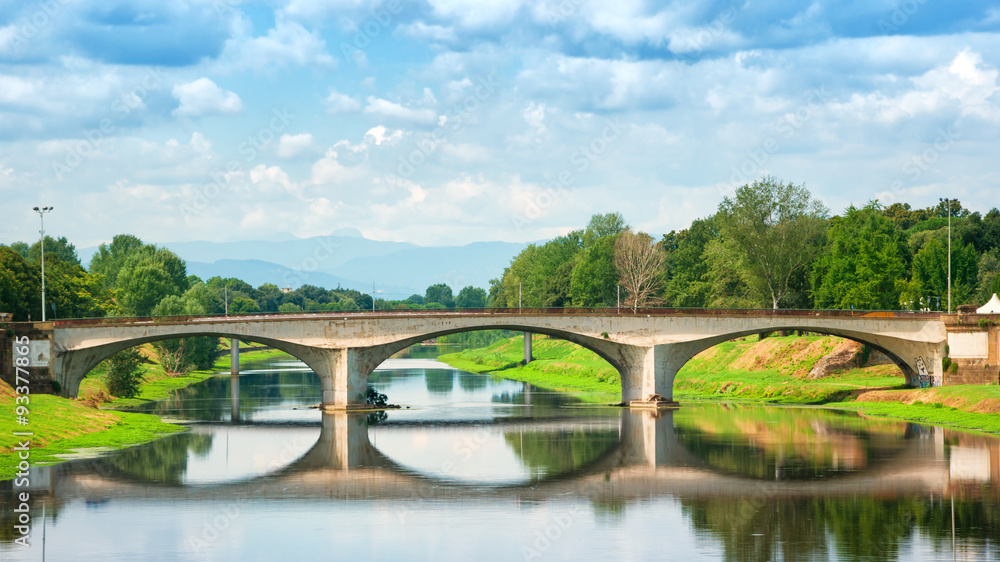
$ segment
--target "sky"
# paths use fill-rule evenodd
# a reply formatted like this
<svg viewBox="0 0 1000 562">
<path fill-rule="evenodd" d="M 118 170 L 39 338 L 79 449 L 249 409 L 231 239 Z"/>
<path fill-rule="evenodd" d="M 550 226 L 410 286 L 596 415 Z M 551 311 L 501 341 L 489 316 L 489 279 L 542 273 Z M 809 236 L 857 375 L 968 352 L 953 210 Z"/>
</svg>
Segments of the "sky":
<svg viewBox="0 0 1000 562">
<path fill-rule="evenodd" d="M 851 204 L 907 202 L 919 208 L 936 204 L 939 197 L 956 197 L 974 211 L 997 205 L 1000 126 L 1000 5 L 987 1 L 882 0 L 752 1 L 428 0 L 296 0 L 0 1 L 0 243 L 38 238 L 39 219 L 32 206 L 52 205 L 45 231 L 87 248 L 128 232 L 148 242 L 266 240 L 313 237 L 353 228 L 373 239 L 441 246 L 491 240 L 519 242 L 544 240 L 583 226 L 592 214 L 619 211 L 631 226 L 657 236 L 713 213 L 724 196 L 766 174 L 806 187 L 836 214 Z"/>
</svg>

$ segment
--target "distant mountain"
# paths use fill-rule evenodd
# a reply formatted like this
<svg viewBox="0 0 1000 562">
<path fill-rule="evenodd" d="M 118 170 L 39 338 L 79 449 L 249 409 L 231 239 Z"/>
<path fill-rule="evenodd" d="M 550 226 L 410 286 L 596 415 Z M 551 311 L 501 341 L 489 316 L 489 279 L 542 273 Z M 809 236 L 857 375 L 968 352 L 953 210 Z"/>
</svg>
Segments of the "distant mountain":
<svg viewBox="0 0 1000 562">
<path fill-rule="evenodd" d="M 189 273 L 206 279 L 217 275 L 242 279 L 255 286 L 268 282 L 279 286 L 296 288 L 302 284 L 311 284 L 327 288 L 344 287 L 370 292 L 373 280 L 379 294 L 389 299 L 402 299 L 414 293 L 423 294 L 428 285 L 445 282 L 457 293 L 461 288 L 470 285 L 488 289 L 490 279 L 500 276 L 507 265 L 527 244 L 500 242 L 477 242 L 462 246 L 423 247 L 408 243 L 368 240 L 355 229 L 340 229 L 330 236 L 273 241 L 211 242 L 170 242 L 162 244 L 188 262 Z M 88 263 L 98 248 L 85 248 L 78 251 L 82 261 Z"/>
<path fill-rule="evenodd" d="M 295 288 L 307 284 L 332 289 L 338 287 L 357 290 L 370 295 L 373 283 L 347 279 L 317 271 L 310 272 L 298 271 L 270 262 L 258 260 L 230 260 L 226 259 L 210 263 L 187 261 L 187 270 L 189 275 L 195 275 L 205 280 L 215 276 L 238 278 L 255 287 L 271 282 L 281 288 Z M 390 286 L 377 284 L 375 288 L 378 296 L 390 299 L 403 299 L 415 293 L 423 294 L 426 288 L 403 286 Z M 400 293 L 403 297 L 396 297 Z"/>
</svg>

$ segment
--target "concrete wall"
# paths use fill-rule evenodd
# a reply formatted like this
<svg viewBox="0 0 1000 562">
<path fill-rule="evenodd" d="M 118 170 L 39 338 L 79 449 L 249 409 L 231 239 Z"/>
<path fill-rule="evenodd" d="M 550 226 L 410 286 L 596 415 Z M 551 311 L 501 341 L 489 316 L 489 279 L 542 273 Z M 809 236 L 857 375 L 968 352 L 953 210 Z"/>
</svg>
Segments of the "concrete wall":
<svg viewBox="0 0 1000 562">
<path fill-rule="evenodd" d="M 979 384 L 1000 384 L 1000 324 L 1000 315 L 994 314 L 983 315 L 977 314 L 953 314 L 942 316 L 948 335 L 948 356 L 957 368 L 953 373 L 954 366 L 944 373 L 944 385 Z"/>
<path fill-rule="evenodd" d="M 53 333 L 53 323 L 37 323 L 19 322 L 17 323 L 10 323 L 0 326 L 0 378 L 13 387 L 16 382 L 16 369 L 14 363 L 14 338 L 20 338 L 26 335 L 30 342 L 48 342 L 51 350 L 54 354 L 54 349 L 51 344 Z M 54 358 L 50 356 L 49 367 L 27 367 L 30 391 L 32 393 L 41 393 L 54 394 L 53 385 L 52 366 Z"/>
</svg>

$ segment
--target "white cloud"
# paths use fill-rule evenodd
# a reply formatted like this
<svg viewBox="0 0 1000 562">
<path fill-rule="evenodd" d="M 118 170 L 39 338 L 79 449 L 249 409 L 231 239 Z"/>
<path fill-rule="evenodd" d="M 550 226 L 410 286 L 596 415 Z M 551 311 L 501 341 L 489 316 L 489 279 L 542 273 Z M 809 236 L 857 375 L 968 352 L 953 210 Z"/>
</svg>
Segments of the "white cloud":
<svg viewBox="0 0 1000 562">
<path fill-rule="evenodd" d="M 343 94 L 331 89 L 329 96 L 325 99 L 329 113 L 337 113 L 357 111 L 361 108 L 361 103 L 357 100 L 347 95 Z"/>
<path fill-rule="evenodd" d="M 291 66 L 315 66 L 323 68 L 330 68 L 336 66 L 336 59 L 327 52 L 326 42 L 315 32 L 309 31 L 298 22 L 288 21 L 280 17 L 276 19 L 275 26 L 262 36 L 252 36 L 252 25 L 247 21 L 241 21 L 236 24 L 236 34 L 226 41 L 226 46 L 223 54 L 220 58 L 222 67 L 230 71 L 234 68 L 269 69 Z"/>
<path fill-rule="evenodd" d="M 409 121 L 427 124 L 432 124 L 437 120 L 437 116 L 436 112 L 430 109 L 422 108 L 411 108 L 383 99 L 373 96 L 369 96 L 364 111 L 367 114 L 379 115 Z"/>
<path fill-rule="evenodd" d="M 280 136 L 278 147 L 276 152 L 279 157 L 289 159 L 310 152 L 315 148 L 313 135 L 308 133 L 301 133 L 303 134 L 291 135 L 285 134 Z"/>
<path fill-rule="evenodd" d="M 380 125 L 368 130 L 365 134 L 366 141 L 370 138 L 376 145 L 380 145 L 384 143 L 391 143 L 400 139 L 404 134 L 402 130 L 389 130 L 384 126 Z"/>
<path fill-rule="evenodd" d="M 172 92 L 174 98 L 179 102 L 179 106 L 172 112 L 175 116 L 198 116 L 219 113 L 237 113 L 243 110 L 243 105 L 238 95 L 231 91 L 224 91 L 208 78 L 202 77 L 190 83 L 175 85 Z"/>
</svg>

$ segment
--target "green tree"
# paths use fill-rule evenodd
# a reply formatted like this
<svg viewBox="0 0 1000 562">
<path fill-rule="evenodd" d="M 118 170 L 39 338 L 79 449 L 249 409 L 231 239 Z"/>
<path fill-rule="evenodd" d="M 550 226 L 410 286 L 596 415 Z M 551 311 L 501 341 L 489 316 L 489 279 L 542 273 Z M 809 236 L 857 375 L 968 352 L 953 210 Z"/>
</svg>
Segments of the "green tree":
<svg viewBox="0 0 1000 562">
<path fill-rule="evenodd" d="M 904 256 L 908 250 L 895 223 L 885 216 L 877 202 L 872 202 L 862 208 L 848 207 L 842 217 L 833 217 L 826 235 L 827 244 L 813 266 L 812 281 L 815 306 L 821 308 L 895 310 L 899 308 L 901 291 L 905 283 L 906 264 Z"/>
<path fill-rule="evenodd" d="M 716 216 L 722 239 L 721 250 L 732 257 L 731 262 L 744 282 L 757 294 L 768 295 L 772 308 L 778 309 L 792 287 L 796 275 L 809 268 L 818 250 L 825 225 L 827 210 L 819 201 L 814 199 L 805 187 L 781 182 L 771 176 L 737 188 L 734 198 L 725 197 Z"/>
<path fill-rule="evenodd" d="M 572 302 L 575 306 L 590 307 L 613 306 L 617 303 L 617 288 L 618 274 L 614 265 L 615 243 L 617 239 L 616 235 L 602 237 L 583 252 L 582 257 L 572 270 L 571 285 Z"/>
<path fill-rule="evenodd" d="M 109 288 L 114 286 L 121 268 L 129 257 L 144 246 L 143 242 L 136 236 L 125 234 L 115 236 L 110 244 L 101 244 L 92 259 L 88 268 L 90 272 L 103 276 L 104 287 Z"/>
<path fill-rule="evenodd" d="M 80 265 L 80 260 L 78 256 L 74 245 L 68 242 L 65 237 L 54 239 L 47 235 L 45 237 L 45 253 L 47 263 L 50 258 L 56 258 L 64 262 L 77 265 Z M 33 262 L 39 262 L 41 254 L 41 241 L 34 243 L 28 251 L 27 258 Z"/>
<path fill-rule="evenodd" d="M 142 357 L 135 347 L 116 353 L 106 360 L 105 382 L 110 394 L 117 397 L 132 398 L 138 395 L 138 388 L 145 375 L 140 368 Z"/>
<path fill-rule="evenodd" d="M 18 241 L 18 242 L 11 243 L 9 247 L 19 253 L 23 258 L 27 259 L 29 254 L 30 248 L 28 244 L 24 242 Z"/>
<path fill-rule="evenodd" d="M 41 320 L 41 291 L 40 272 L 36 270 L 28 260 L 17 251 L 9 247 L 0 246 L 0 311 L 12 313 L 14 321 L 28 321 L 29 317 L 35 320 Z"/>
<path fill-rule="evenodd" d="M 429 286 L 426 290 L 424 300 L 425 304 L 438 303 L 446 307 L 450 308 L 455 305 L 452 289 L 446 283 L 440 283 Z"/>
<path fill-rule="evenodd" d="M 976 299 L 976 304 L 981 305 L 989 301 L 993 294 L 1000 294 L 1000 247 L 994 247 L 979 258 L 978 269 Z"/>
<path fill-rule="evenodd" d="M 484 308 L 486 304 L 486 291 L 480 288 L 468 286 L 461 289 L 455 300 L 456 307 L 461 308 Z"/>
<path fill-rule="evenodd" d="M 913 263 L 912 279 L 904 292 L 904 301 L 922 304 L 921 308 L 936 307 L 939 298 L 942 309 L 946 308 L 948 289 L 948 258 L 947 243 L 935 238 L 927 242 L 921 250 L 914 256 Z M 973 246 L 953 243 L 951 259 L 953 309 L 955 305 L 969 302 L 977 285 L 977 257 Z"/>
<path fill-rule="evenodd" d="M 128 257 L 118 272 L 114 287 L 119 313 L 125 316 L 148 316 L 159 302 L 168 295 L 180 295 L 188 289 L 185 262 L 168 250 L 151 246 L 145 246 Z"/>
<path fill-rule="evenodd" d="M 712 282 L 707 279 L 709 262 L 705 257 L 705 252 L 709 243 L 718 237 L 714 216 L 706 218 L 694 220 L 689 228 L 679 231 L 672 231 L 663 237 L 662 242 L 665 252 L 666 278 L 664 292 L 664 300 L 668 306 L 683 307 L 706 307 L 710 299 Z"/>
<path fill-rule="evenodd" d="M 583 247 L 588 248 L 592 246 L 601 239 L 611 236 L 616 236 L 625 230 L 628 226 L 625 222 L 621 214 L 617 212 L 593 215 L 589 221 L 587 226 L 582 235 L 582 241 Z"/>
</svg>

